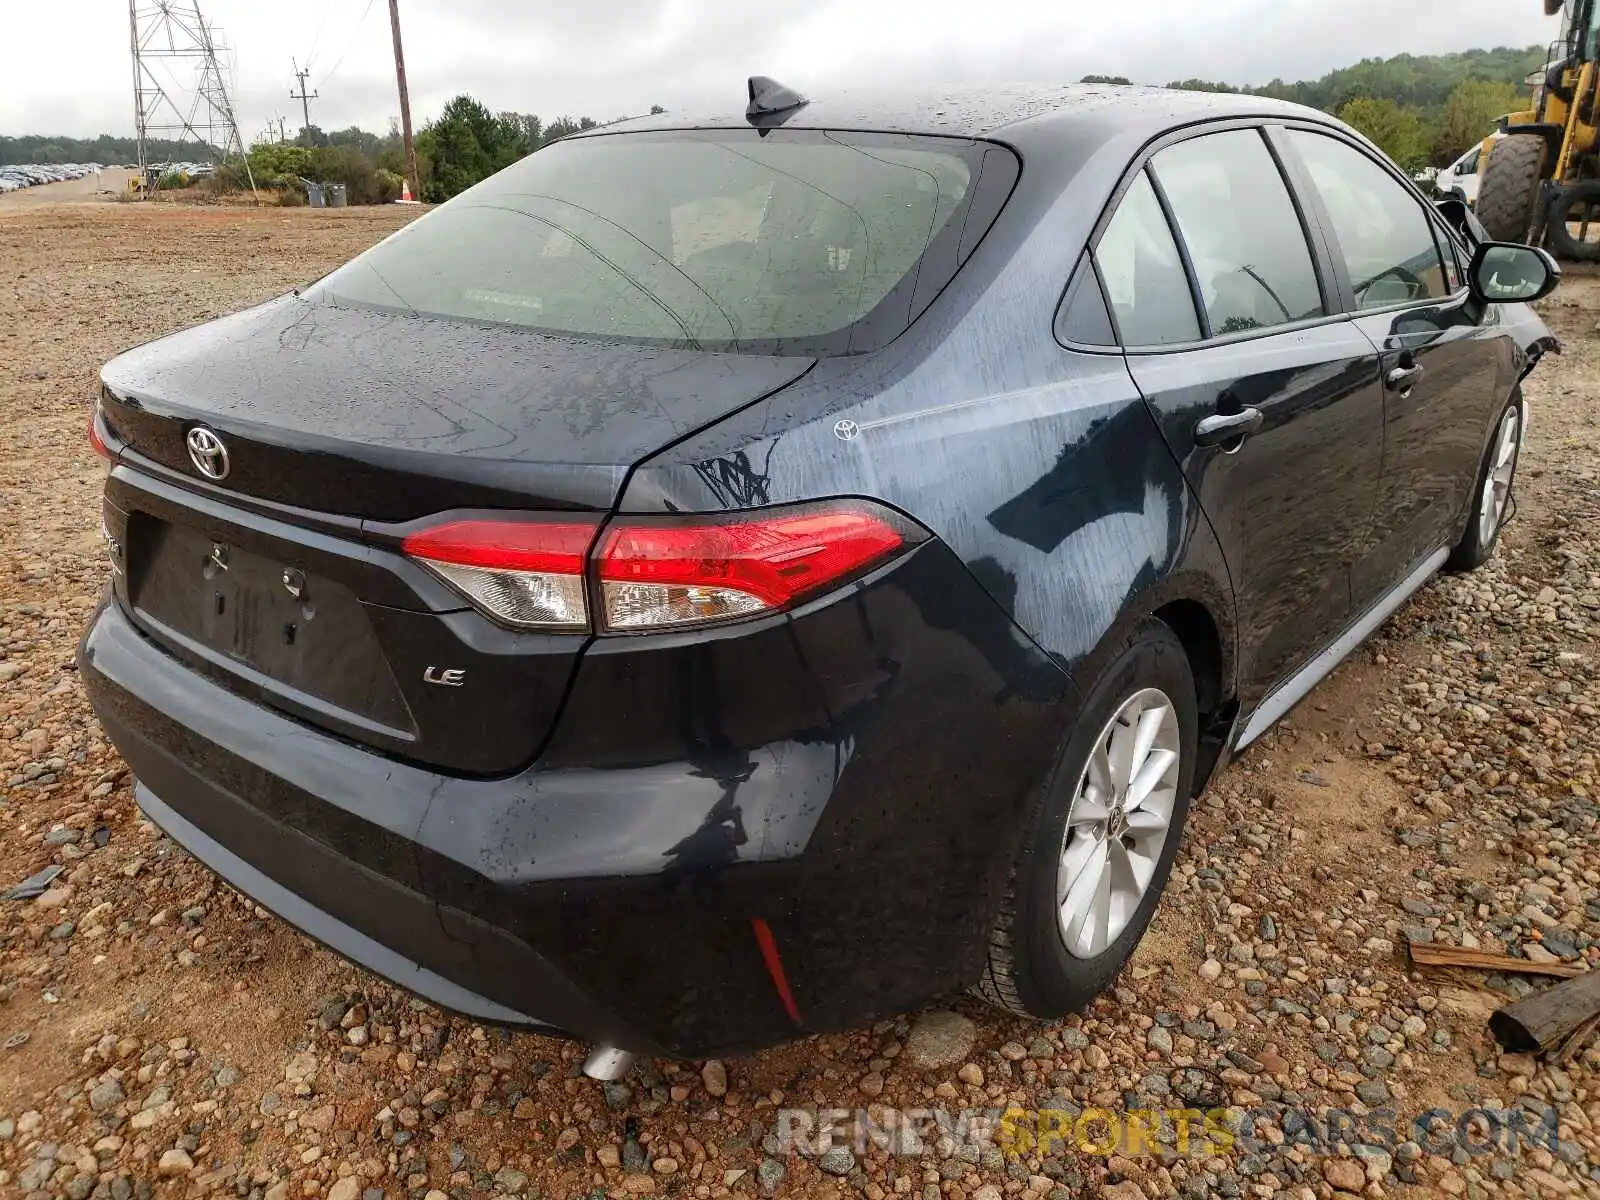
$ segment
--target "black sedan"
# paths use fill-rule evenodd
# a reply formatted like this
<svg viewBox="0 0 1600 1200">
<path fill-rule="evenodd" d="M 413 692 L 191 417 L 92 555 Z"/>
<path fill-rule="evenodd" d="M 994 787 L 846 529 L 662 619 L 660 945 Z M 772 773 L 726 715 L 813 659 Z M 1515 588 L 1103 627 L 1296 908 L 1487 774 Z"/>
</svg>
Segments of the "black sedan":
<svg viewBox="0 0 1600 1200">
<path fill-rule="evenodd" d="M 82 678 L 150 819 L 233 885 L 355 962 L 470 1018 L 597 1042 L 592 1072 L 616 1075 L 631 1056 L 733 1053 L 871 1021 L 963 988 L 1042 1019 L 1082 1006 L 1111 980 L 1150 922 L 1195 794 L 1440 568 L 1473 569 L 1495 550 L 1528 418 L 1518 383 L 1553 342 L 1526 302 L 1555 286 L 1556 266 L 1538 250 L 1489 244 L 1461 205 L 1434 207 L 1373 146 L 1322 113 L 1256 98 L 1088 87 L 807 100 L 757 79 L 748 102 L 694 121 L 670 114 L 574 136 L 507 168 L 305 289 L 128 352 L 107 365 L 91 438 L 110 463 L 103 511 L 113 582 L 81 643 Z"/>
</svg>

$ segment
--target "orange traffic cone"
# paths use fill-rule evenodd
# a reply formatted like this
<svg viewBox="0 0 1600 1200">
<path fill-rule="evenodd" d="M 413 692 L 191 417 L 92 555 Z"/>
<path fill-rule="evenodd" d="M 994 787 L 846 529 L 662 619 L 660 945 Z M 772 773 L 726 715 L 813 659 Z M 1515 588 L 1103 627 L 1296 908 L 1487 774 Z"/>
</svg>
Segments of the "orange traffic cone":
<svg viewBox="0 0 1600 1200">
<path fill-rule="evenodd" d="M 409 180 L 402 179 L 402 191 L 400 199 L 401 203 L 413 203 L 413 198 L 409 186 Z"/>
</svg>

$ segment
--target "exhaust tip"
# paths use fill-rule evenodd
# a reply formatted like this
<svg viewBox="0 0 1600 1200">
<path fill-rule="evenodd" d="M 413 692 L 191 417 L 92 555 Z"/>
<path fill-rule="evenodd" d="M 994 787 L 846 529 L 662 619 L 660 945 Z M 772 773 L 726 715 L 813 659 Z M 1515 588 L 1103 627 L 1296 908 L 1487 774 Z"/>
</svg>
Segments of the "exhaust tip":
<svg viewBox="0 0 1600 1200">
<path fill-rule="evenodd" d="M 622 1080 L 631 1070 L 636 1060 L 635 1054 L 610 1045 L 599 1045 L 594 1047 L 583 1063 L 582 1070 L 585 1076 L 603 1082 L 614 1082 Z"/>
</svg>

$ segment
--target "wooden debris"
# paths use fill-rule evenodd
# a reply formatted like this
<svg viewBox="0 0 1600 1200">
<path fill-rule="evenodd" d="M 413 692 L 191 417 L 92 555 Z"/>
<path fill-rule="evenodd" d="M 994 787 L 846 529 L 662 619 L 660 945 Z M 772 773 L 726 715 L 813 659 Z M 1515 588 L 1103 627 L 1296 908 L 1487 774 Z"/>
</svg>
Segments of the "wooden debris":
<svg viewBox="0 0 1600 1200">
<path fill-rule="evenodd" d="M 1586 973 L 1583 965 L 1566 963 L 1542 963 L 1493 952 L 1428 943 L 1408 942 L 1407 946 L 1412 965 L 1420 967 L 1457 967 L 1504 973 L 1540 975 L 1563 979 L 1571 979 Z"/>
<path fill-rule="evenodd" d="M 1554 1055 L 1559 1063 L 1565 1064 L 1571 1061 L 1600 1027 L 1600 1012 L 1577 1028 L 1558 1048 Z"/>
<path fill-rule="evenodd" d="M 1563 1060 L 1571 1057 L 1600 1025 L 1600 970 L 1592 970 L 1502 1008 L 1489 1018 L 1489 1028 L 1503 1048 L 1514 1052 L 1546 1051 Z"/>
</svg>

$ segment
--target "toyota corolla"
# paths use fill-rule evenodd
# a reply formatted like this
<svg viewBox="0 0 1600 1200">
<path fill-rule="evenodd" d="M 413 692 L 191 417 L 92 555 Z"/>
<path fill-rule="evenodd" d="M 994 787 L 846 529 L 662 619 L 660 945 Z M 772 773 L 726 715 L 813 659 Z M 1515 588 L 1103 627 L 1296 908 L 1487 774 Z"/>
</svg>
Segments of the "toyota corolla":
<svg viewBox="0 0 1600 1200">
<path fill-rule="evenodd" d="M 1461 205 L 1433 207 L 1375 147 L 1322 113 L 1257 98 L 1090 87 L 806 99 L 758 78 L 745 102 L 692 119 L 671 113 L 569 137 L 489 178 L 305 289 L 127 352 L 107 365 L 91 438 L 110 463 L 103 513 L 113 581 L 80 646 L 84 684 L 151 820 L 234 886 L 348 958 L 450 1011 L 596 1043 L 591 1072 L 615 1076 L 635 1053 L 701 1057 L 858 1025 L 967 988 L 1015 1012 L 1056 1018 L 1105 989 L 1146 928 L 1173 863 L 1193 795 L 1438 570 L 1475 568 L 1496 549 L 1529 416 L 1518 384 L 1553 342 L 1526 302 L 1556 286 L 1555 263 L 1529 247 L 1489 244 Z"/>
</svg>

